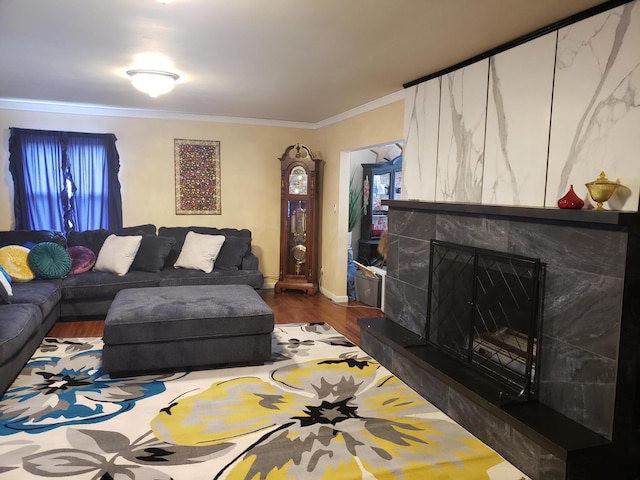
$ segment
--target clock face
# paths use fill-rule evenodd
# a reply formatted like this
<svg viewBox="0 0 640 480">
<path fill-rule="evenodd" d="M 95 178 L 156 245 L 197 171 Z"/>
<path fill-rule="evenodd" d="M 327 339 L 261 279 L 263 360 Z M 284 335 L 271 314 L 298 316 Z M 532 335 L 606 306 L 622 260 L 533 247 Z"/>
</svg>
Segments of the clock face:
<svg viewBox="0 0 640 480">
<path fill-rule="evenodd" d="M 292 249 L 292 255 L 294 259 L 297 263 L 304 263 L 306 260 L 306 247 L 301 244 L 297 244 L 299 245 L 295 245 Z"/>
<path fill-rule="evenodd" d="M 289 177 L 289 194 L 306 195 L 307 193 L 307 174 L 304 168 L 300 166 L 295 166 L 292 170 Z"/>
</svg>

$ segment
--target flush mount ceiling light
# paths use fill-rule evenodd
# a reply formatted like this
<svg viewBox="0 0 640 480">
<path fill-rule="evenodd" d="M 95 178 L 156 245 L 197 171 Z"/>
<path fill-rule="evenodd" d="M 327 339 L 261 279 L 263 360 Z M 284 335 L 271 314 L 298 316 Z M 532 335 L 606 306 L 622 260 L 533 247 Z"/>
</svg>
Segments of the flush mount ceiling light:
<svg viewBox="0 0 640 480">
<path fill-rule="evenodd" d="M 154 70 L 141 70 L 130 70 L 126 72 L 131 79 L 133 86 L 138 90 L 149 95 L 154 98 L 162 94 L 168 93 L 174 88 L 176 80 L 179 80 L 179 75 L 170 72 Z"/>
</svg>

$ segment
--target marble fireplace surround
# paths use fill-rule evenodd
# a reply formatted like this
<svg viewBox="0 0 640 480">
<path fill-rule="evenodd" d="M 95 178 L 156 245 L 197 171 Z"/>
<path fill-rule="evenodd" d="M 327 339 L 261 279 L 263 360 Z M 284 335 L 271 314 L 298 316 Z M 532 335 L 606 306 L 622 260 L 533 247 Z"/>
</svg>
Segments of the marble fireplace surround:
<svg viewBox="0 0 640 480">
<path fill-rule="evenodd" d="M 558 479 L 593 473 L 593 465 L 619 447 L 626 454 L 637 448 L 640 420 L 636 405 L 640 391 L 639 348 L 640 249 L 638 213 L 430 202 L 389 200 L 389 243 L 385 301 L 385 319 L 361 319 L 361 346 L 425 397 L 533 478 Z M 540 258 L 546 269 L 540 353 L 539 397 L 532 407 L 501 407 L 484 395 L 480 386 L 426 348 L 409 346 L 420 341 L 425 329 L 427 314 L 429 251 L 431 239 Z"/>
</svg>

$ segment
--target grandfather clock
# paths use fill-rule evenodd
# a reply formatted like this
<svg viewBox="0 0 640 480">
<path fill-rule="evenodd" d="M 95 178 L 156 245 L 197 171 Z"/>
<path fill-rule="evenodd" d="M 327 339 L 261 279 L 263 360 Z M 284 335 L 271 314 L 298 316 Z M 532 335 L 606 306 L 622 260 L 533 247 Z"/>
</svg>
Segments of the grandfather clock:
<svg viewBox="0 0 640 480">
<path fill-rule="evenodd" d="M 317 240 L 319 215 L 317 189 L 320 160 L 316 158 L 306 145 L 296 144 L 288 147 L 280 159 L 281 177 L 280 259 L 279 281 L 275 284 L 275 292 L 280 293 L 286 289 L 302 290 L 307 294 L 314 294 L 318 291 L 317 269 Z"/>
</svg>

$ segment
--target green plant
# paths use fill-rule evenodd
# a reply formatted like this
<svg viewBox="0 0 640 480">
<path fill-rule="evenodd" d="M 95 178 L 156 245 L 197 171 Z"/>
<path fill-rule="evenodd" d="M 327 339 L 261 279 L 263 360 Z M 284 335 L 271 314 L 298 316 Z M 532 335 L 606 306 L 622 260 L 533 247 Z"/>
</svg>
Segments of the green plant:
<svg viewBox="0 0 640 480">
<path fill-rule="evenodd" d="M 362 195 L 362 187 L 357 180 L 355 175 L 352 175 L 349 184 L 349 208 L 348 231 L 350 232 L 357 226 L 361 219 L 363 214 Z"/>
</svg>

